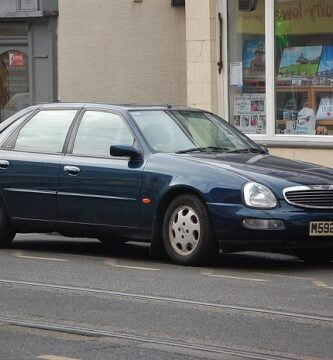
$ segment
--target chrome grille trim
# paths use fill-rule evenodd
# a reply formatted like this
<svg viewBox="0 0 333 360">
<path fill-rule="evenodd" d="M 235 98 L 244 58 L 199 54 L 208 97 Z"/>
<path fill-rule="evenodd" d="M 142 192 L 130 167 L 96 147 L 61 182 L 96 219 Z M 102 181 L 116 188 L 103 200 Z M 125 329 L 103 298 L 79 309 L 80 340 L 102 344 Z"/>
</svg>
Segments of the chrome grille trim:
<svg viewBox="0 0 333 360">
<path fill-rule="evenodd" d="M 333 185 L 310 185 L 306 186 L 304 185 L 302 186 L 298 186 L 290 187 L 283 189 L 283 195 L 286 202 L 292 205 L 304 208 L 321 209 L 333 209 Z"/>
</svg>

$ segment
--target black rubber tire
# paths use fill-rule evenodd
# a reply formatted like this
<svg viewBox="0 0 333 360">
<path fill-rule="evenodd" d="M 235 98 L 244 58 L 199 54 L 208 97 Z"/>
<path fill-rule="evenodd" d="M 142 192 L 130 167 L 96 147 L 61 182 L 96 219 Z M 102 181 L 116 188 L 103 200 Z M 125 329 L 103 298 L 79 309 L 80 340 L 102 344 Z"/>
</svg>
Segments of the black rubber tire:
<svg viewBox="0 0 333 360">
<path fill-rule="evenodd" d="M 176 264 L 194 266 L 204 265 L 213 263 L 216 259 L 218 255 L 218 245 L 214 233 L 208 210 L 203 202 L 197 197 L 191 194 L 184 194 L 174 199 L 167 208 L 163 221 L 163 241 L 165 249 L 170 259 Z M 172 215 L 176 209 L 183 206 L 189 206 L 195 211 L 199 219 L 200 225 L 200 235 L 197 246 L 191 254 L 187 255 L 180 255 L 172 247 L 169 236 L 169 226 Z"/>
<path fill-rule="evenodd" d="M 0 209 L 0 248 L 5 248 L 9 247 L 15 236 L 15 232 L 12 228 L 7 215 L 1 206 Z"/>
<path fill-rule="evenodd" d="M 296 256 L 297 256 L 302 260 L 309 263 L 317 263 L 315 264 L 323 263 L 327 263 L 333 260 L 333 249 L 301 249 L 295 251 Z"/>
</svg>

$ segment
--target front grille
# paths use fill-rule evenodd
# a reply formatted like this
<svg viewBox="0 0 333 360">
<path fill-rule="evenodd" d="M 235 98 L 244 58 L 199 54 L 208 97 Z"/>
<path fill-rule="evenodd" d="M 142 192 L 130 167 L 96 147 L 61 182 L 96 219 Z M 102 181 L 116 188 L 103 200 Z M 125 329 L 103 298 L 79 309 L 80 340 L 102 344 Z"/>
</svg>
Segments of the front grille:
<svg viewBox="0 0 333 360">
<path fill-rule="evenodd" d="M 323 208 L 321 209 L 329 208 L 333 208 L 333 186 L 303 186 L 291 188 L 284 189 L 284 196 L 287 202 L 293 205 L 301 207 L 312 208 Z"/>
</svg>

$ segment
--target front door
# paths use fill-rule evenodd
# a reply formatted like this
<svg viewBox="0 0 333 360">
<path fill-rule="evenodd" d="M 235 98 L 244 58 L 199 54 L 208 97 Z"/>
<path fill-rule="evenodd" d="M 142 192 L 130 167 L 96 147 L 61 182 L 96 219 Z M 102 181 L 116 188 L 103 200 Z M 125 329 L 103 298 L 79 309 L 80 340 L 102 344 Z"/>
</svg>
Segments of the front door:
<svg viewBox="0 0 333 360">
<path fill-rule="evenodd" d="M 124 120 L 118 115 L 110 112 L 96 111 L 86 111 L 81 120 L 69 154 L 64 157 L 61 162 L 59 196 L 60 207 L 63 221 L 73 223 L 113 226 L 127 226 L 136 227 L 139 223 L 139 211 L 140 207 L 139 198 L 142 179 L 142 162 L 131 162 L 128 158 L 116 158 L 110 156 L 110 145 L 133 145 L 134 138 Z"/>
<path fill-rule="evenodd" d="M 16 112 L 30 105 L 29 82 L 29 70 L 28 45 L 14 45 L 0 45 L 0 122 L 1 122 Z"/>
</svg>

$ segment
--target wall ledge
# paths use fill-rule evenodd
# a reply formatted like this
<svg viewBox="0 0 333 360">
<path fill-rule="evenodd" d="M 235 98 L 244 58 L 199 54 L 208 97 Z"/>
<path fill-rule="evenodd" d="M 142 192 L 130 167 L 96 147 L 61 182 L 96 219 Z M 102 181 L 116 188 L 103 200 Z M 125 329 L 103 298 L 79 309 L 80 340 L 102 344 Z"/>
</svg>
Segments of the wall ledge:
<svg viewBox="0 0 333 360">
<path fill-rule="evenodd" d="M 58 16 L 58 11 L 43 11 L 37 10 L 39 11 L 21 11 L 4 13 L 0 13 L 0 22 L 2 18 L 7 20 L 9 19 L 28 18 L 39 18 L 49 16 Z"/>
<path fill-rule="evenodd" d="M 256 140 L 255 142 L 261 145 L 265 145 L 269 148 L 295 148 L 316 149 L 333 149 L 333 141 L 329 142 L 324 142 L 306 141 L 294 142 L 288 141 Z"/>
</svg>

